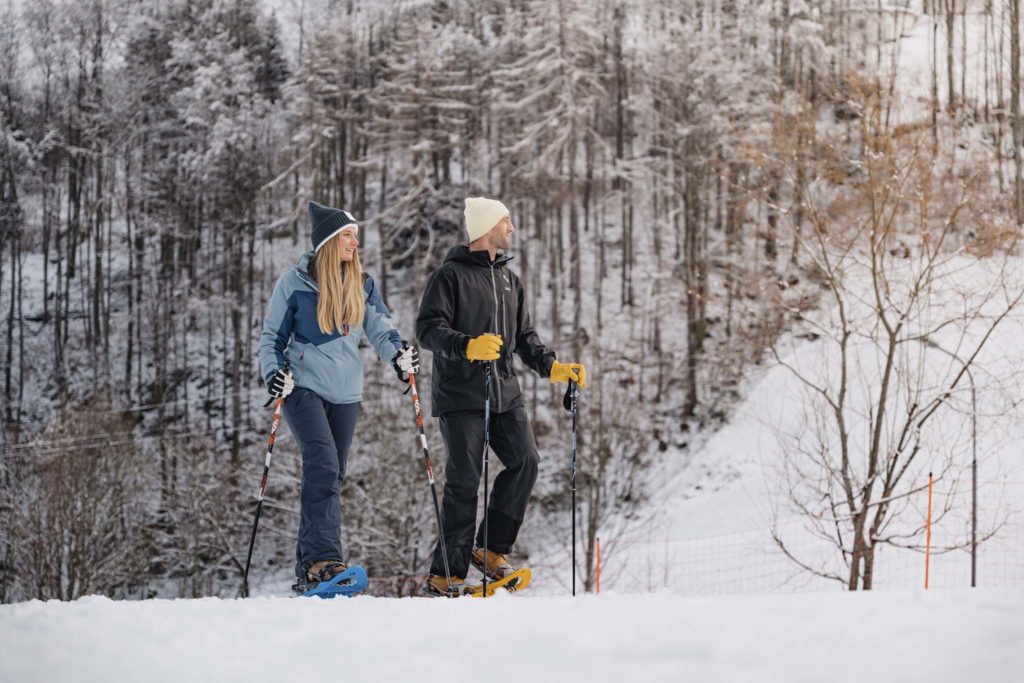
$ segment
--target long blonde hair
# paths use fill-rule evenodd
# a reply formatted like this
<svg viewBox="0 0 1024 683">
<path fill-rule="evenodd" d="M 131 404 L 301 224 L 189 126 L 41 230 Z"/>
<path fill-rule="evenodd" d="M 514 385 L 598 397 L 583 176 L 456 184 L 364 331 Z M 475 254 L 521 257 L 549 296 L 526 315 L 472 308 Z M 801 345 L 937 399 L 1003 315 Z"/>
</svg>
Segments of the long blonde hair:
<svg viewBox="0 0 1024 683">
<path fill-rule="evenodd" d="M 315 269 L 314 275 L 319 289 L 317 305 L 317 320 L 320 330 L 327 335 L 335 331 L 348 333 L 348 326 L 359 326 L 362 322 L 365 311 L 361 266 L 359 260 L 358 251 L 354 251 L 352 261 L 342 262 L 340 241 L 336 236 L 327 241 L 316 254 Z"/>
</svg>

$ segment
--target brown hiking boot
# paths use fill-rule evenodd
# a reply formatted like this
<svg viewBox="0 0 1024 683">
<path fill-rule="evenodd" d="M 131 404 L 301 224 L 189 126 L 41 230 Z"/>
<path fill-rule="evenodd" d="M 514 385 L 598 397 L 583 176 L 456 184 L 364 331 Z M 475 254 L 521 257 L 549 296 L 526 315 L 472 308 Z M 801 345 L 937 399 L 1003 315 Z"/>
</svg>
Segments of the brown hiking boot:
<svg viewBox="0 0 1024 683">
<path fill-rule="evenodd" d="M 464 578 L 451 577 L 451 590 L 449 591 L 448 581 L 444 575 L 430 575 L 423 588 L 424 593 L 431 596 L 458 596 L 471 592 L 475 587 L 466 585 Z"/>
<path fill-rule="evenodd" d="M 487 568 L 484 567 L 484 549 L 475 546 L 472 551 L 471 561 L 474 566 L 492 580 L 500 580 L 517 570 L 509 564 L 505 555 L 489 550 L 487 552 Z"/>
<path fill-rule="evenodd" d="M 311 583 L 316 583 L 330 580 L 338 574 L 347 570 L 348 568 L 344 562 L 334 559 L 316 561 L 312 564 L 307 571 L 307 581 Z"/>
</svg>

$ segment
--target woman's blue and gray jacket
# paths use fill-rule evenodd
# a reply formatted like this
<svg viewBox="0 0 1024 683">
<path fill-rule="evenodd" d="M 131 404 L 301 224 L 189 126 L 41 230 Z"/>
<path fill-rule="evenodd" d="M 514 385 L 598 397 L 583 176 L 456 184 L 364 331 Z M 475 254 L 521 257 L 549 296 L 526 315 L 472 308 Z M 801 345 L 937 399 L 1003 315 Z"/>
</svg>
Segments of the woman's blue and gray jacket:
<svg viewBox="0 0 1024 683">
<path fill-rule="evenodd" d="M 310 251 L 301 256 L 296 265 L 280 277 L 273 290 L 259 345 L 259 358 L 265 383 L 288 361 L 296 385 L 313 391 L 326 401 L 336 404 L 354 403 L 362 400 L 363 366 L 359 343 L 364 332 L 381 359 L 390 360 L 402 347 L 402 339 L 391 323 L 391 315 L 371 277 L 364 275 L 365 314 L 361 326 L 349 326 L 341 332 L 323 333 L 318 326 L 316 312 L 318 287 L 306 267 L 314 252 Z"/>
</svg>

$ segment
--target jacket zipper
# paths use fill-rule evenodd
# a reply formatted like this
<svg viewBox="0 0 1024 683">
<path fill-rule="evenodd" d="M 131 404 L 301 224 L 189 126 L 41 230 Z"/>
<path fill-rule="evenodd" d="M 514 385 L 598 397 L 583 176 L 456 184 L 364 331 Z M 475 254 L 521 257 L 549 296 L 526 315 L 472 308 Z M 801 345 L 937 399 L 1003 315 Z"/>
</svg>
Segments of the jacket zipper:
<svg viewBox="0 0 1024 683">
<path fill-rule="evenodd" d="M 494 312 L 494 322 L 496 333 L 502 337 L 504 345 L 504 336 L 498 320 L 498 297 L 494 273 L 494 268 L 492 263 L 490 266 L 492 285 L 492 291 L 494 298 L 495 307 Z M 496 382 L 499 413 L 502 402 L 501 397 L 501 391 L 500 376 L 498 370 L 498 361 L 493 361 L 493 372 Z"/>
</svg>

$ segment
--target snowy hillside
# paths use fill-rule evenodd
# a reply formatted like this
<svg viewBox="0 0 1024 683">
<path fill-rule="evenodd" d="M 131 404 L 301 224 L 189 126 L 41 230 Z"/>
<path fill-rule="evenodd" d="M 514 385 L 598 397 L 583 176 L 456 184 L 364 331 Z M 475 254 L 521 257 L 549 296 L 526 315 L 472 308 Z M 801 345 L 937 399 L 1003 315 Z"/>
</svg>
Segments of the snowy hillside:
<svg viewBox="0 0 1024 683">
<path fill-rule="evenodd" d="M 842 563 L 805 514 L 793 509 L 784 469 L 807 436 L 819 429 L 835 449 L 836 435 L 813 409 L 815 398 L 794 371 L 830 382 L 838 377 L 836 347 L 831 338 L 809 334 L 810 330 L 835 330 L 835 310 L 827 304 L 778 345 L 779 359 L 748 378 L 747 397 L 731 419 L 692 459 L 667 458 L 656 476 L 662 483 L 646 515 L 625 533 L 605 535 L 602 585 L 618 591 L 642 592 L 663 589 L 690 595 L 836 590 L 839 586 L 800 569 L 773 541 L 773 529 L 798 557 L 822 567 Z M 922 460 L 899 524 L 911 549 L 884 547 L 879 552 L 875 588 L 914 589 L 924 585 L 928 471 L 936 474 L 929 585 L 934 589 L 970 586 L 969 526 L 971 503 L 970 462 L 975 453 L 978 461 L 978 587 L 1017 587 L 1024 581 L 1024 461 L 1020 386 L 1024 355 L 1024 310 L 1016 309 L 1000 322 L 979 353 L 971 372 L 976 388 L 977 439 L 973 439 L 970 377 L 958 384 L 923 435 Z M 907 352 L 907 366 L 919 372 L 926 387 L 940 387 L 961 368 L 948 349 L 969 357 L 1001 306 L 1001 273 L 1020 288 L 1020 260 L 1010 260 L 1002 271 L 1000 258 L 956 257 L 945 263 L 921 319 L 932 325 L 952 321 L 929 337 L 930 345 L 915 342 Z M 877 407 L 880 350 L 866 334 L 851 346 L 850 419 L 855 435 L 866 429 L 864 421 Z M 865 270 L 851 269 L 850 284 L 856 300 L 869 301 Z"/>
<path fill-rule="evenodd" d="M 780 596 L 749 598 L 684 598 L 663 593 L 644 596 L 596 596 L 534 599 L 502 596 L 488 601 L 360 598 L 328 601 L 271 598 L 240 601 L 214 599 L 128 602 L 89 597 L 73 603 L 37 602 L 0 606 L 0 680 L 7 681 L 288 681 L 442 681 L 483 679 L 492 683 L 567 680 L 604 681 L 831 681 L 835 683 L 874 681 L 1011 681 L 1024 665 L 1024 592 L 982 590 L 923 593 Z"/>
</svg>

